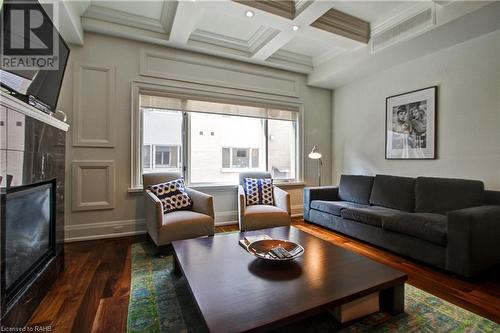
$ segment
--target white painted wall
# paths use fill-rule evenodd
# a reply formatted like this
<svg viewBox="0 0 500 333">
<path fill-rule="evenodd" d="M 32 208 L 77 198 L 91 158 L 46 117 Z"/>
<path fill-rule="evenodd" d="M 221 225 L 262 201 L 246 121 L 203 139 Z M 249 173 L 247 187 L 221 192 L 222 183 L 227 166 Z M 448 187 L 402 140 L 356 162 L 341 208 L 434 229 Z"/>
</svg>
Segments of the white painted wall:
<svg viewBox="0 0 500 333">
<path fill-rule="evenodd" d="M 112 236 L 122 236 L 144 231 L 143 194 L 129 193 L 131 169 L 131 93 L 132 81 L 139 80 L 172 86 L 192 84 L 201 89 L 206 82 L 211 83 L 211 89 L 243 96 L 249 95 L 267 98 L 290 92 L 297 103 L 303 106 L 304 151 L 308 152 L 314 144 L 318 145 L 324 155 L 323 179 L 325 184 L 331 183 L 331 91 L 307 86 L 305 75 L 268 68 L 144 43 L 90 33 L 86 33 L 84 46 L 71 45 L 70 61 L 64 80 L 58 108 L 68 114 L 68 120 L 74 130 L 75 110 L 79 110 L 82 128 L 91 128 L 96 121 L 109 121 L 110 128 L 99 126 L 99 137 L 110 138 L 108 147 L 93 147 L 91 139 L 88 146 L 75 146 L 72 134 L 68 135 L 67 152 L 66 240 L 79 240 Z M 82 180 L 82 184 L 72 184 L 71 167 L 73 161 L 114 161 L 114 171 L 105 174 L 107 181 L 114 177 L 114 187 L 88 179 Z M 91 203 L 86 211 L 72 211 L 73 186 L 78 187 L 84 183 L 86 188 L 114 192 L 114 203 L 112 209 L 95 210 L 99 205 L 92 203 L 92 198 L 87 198 Z M 215 196 L 216 221 L 235 221 L 237 216 L 236 188 L 206 188 L 202 190 Z M 86 110 L 86 100 L 77 100 L 77 93 L 97 84 L 101 88 L 109 88 L 108 98 L 100 102 L 97 109 L 92 112 Z M 286 186 L 286 190 L 292 195 L 292 213 L 302 214 L 303 186 Z M 311 186 L 316 184 L 316 162 L 304 157 L 304 181 Z M 89 75 L 76 77 L 80 81 L 75 83 L 75 75 L 82 66 L 87 71 L 99 71 L 99 82 L 84 81 Z M 151 52 L 160 57 L 146 65 L 145 72 L 141 75 L 141 51 Z M 215 89 L 213 83 L 219 85 Z"/>
<path fill-rule="evenodd" d="M 412 176 L 436 176 L 479 179 L 484 181 L 486 188 L 500 189 L 500 31 L 493 32 L 441 51 L 420 58 L 338 88 L 333 91 L 333 182 L 338 183 L 341 174 L 368 174 L 373 175 L 379 173 Z M 385 99 L 389 96 L 434 85 L 438 85 L 437 139 L 438 159 L 426 161 L 400 161 L 384 159 Z"/>
</svg>

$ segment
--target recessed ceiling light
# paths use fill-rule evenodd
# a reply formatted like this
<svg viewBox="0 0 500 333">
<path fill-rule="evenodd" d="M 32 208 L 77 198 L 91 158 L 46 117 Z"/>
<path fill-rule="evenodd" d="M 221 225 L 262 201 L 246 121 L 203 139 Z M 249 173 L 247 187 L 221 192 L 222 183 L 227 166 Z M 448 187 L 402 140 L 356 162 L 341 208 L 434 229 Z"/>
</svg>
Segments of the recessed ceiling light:
<svg viewBox="0 0 500 333">
<path fill-rule="evenodd" d="M 245 13 L 246 16 L 250 18 L 252 18 L 254 16 L 254 12 L 250 10 L 247 10 Z"/>
<path fill-rule="evenodd" d="M 297 25 L 293 25 L 292 28 L 293 31 L 297 31 L 301 28 Z"/>
</svg>

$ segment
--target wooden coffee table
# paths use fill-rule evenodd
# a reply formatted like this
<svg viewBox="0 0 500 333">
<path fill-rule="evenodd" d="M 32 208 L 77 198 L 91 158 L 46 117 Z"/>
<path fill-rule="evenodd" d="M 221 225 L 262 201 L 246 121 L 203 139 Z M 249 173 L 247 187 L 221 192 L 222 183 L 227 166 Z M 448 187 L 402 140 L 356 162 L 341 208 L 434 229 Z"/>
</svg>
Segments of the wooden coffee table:
<svg viewBox="0 0 500 333">
<path fill-rule="evenodd" d="M 231 332 L 264 331 L 325 311 L 379 291 L 379 308 L 392 314 L 404 312 L 404 282 L 408 279 L 406 274 L 334 245 L 293 227 L 280 227 L 244 233 L 221 234 L 211 237 L 177 241 L 173 242 L 176 261 L 176 268 L 184 274 L 196 303 L 208 329 L 212 332 Z M 302 245 L 306 251 L 303 256 L 292 261 L 282 262 L 268 262 L 254 257 L 245 251 L 237 242 L 245 235 L 266 234 L 274 238 L 291 240 Z"/>
</svg>

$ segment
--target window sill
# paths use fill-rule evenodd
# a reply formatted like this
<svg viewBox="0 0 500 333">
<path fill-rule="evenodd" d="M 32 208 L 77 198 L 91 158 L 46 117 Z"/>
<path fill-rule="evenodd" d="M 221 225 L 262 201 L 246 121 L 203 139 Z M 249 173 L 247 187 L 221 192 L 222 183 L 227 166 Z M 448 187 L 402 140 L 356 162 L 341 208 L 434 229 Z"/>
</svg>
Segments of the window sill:
<svg viewBox="0 0 500 333">
<path fill-rule="evenodd" d="M 139 194 L 143 193 L 143 188 L 141 187 L 136 187 L 138 188 L 130 187 L 132 188 L 128 188 L 127 192 L 133 194 Z"/>
<path fill-rule="evenodd" d="M 199 190 L 215 190 L 219 191 L 230 190 L 236 190 L 238 186 L 237 184 L 189 184 L 191 185 L 186 185 L 187 187 Z M 281 188 L 296 187 L 303 187 L 306 185 L 304 181 L 300 181 L 278 182 L 278 181 L 273 184 Z M 139 194 L 143 193 L 143 187 L 136 188 L 130 187 L 127 192 L 133 194 Z"/>
<path fill-rule="evenodd" d="M 286 182 L 286 181 L 281 182 L 277 181 L 273 184 L 281 188 L 282 187 L 303 187 L 307 184 L 305 182 L 301 181 L 290 181 Z"/>
</svg>

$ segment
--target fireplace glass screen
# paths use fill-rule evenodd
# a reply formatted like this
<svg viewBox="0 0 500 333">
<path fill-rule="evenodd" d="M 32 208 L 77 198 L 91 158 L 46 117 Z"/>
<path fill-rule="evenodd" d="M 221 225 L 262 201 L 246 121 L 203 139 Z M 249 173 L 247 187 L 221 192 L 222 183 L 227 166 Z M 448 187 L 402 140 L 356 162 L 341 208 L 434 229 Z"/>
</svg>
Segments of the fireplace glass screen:
<svg viewBox="0 0 500 333">
<path fill-rule="evenodd" d="M 30 277 L 31 270 L 45 258 L 52 253 L 53 249 L 51 239 L 51 224 L 54 217 L 52 203 L 53 197 L 52 193 L 53 189 L 53 182 L 51 182 L 16 190 L 7 194 L 7 203 L 5 233 L 5 286 L 7 290 L 18 287 L 19 282 Z"/>
</svg>

